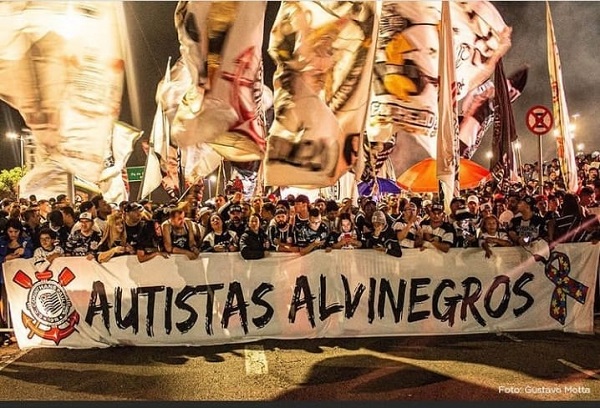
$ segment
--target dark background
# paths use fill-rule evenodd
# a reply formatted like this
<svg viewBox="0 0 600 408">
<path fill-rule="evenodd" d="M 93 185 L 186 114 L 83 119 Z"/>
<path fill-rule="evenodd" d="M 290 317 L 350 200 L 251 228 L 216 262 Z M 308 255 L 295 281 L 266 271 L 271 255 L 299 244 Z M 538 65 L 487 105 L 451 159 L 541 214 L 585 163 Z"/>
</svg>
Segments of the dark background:
<svg viewBox="0 0 600 408">
<path fill-rule="evenodd" d="M 584 143 L 586 153 L 600 148 L 595 132 L 600 127 L 600 115 L 596 113 L 599 91 L 600 61 L 596 54 L 600 28 L 600 2 L 550 2 L 562 67 L 565 90 L 570 114 L 578 114 L 575 144 Z M 125 11 L 128 25 L 129 41 L 135 68 L 133 74 L 137 79 L 138 100 L 131 98 L 128 93 L 124 94 L 121 119 L 144 130 L 146 139 L 149 135 L 156 106 L 154 98 L 157 84 L 164 74 L 168 56 L 172 57 L 173 63 L 179 56 L 179 47 L 173 21 L 176 2 L 125 2 Z M 525 64 L 529 65 L 529 80 L 524 94 L 513 104 L 519 137 L 523 145 L 522 154 L 524 162 L 535 162 L 538 157 L 538 137 L 530 133 L 525 126 L 526 111 L 532 106 L 540 104 L 551 108 L 551 94 L 547 63 L 545 2 L 493 2 L 509 26 L 513 27 L 512 47 L 504 58 L 505 71 L 509 74 Z M 20 129 L 22 125 L 20 116 L 3 104 L 0 108 L 0 169 L 15 167 L 19 162 L 19 147 L 17 141 L 7 140 L 4 136 L 7 131 Z M 542 137 L 544 161 L 556 156 L 556 145 L 551 134 Z M 485 154 L 490 148 L 491 136 L 489 131 L 474 160 L 486 166 Z M 279 6 L 279 2 L 269 2 L 265 30 L 267 34 Z M 143 165 L 144 158 L 139 141 L 128 165 Z M 141 123 L 135 123 L 132 119 L 130 104 L 138 103 L 141 114 Z M 265 69 L 268 79 L 273 71 L 273 64 L 266 54 L 265 59 Z"/>
</svg>

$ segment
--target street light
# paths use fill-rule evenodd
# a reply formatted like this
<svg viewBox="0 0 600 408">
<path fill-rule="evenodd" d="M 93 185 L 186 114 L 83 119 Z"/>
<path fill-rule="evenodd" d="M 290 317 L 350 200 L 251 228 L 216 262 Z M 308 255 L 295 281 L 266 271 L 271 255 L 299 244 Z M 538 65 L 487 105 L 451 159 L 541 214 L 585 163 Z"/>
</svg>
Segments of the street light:
<svg viewBox="0 0 600 408">
<path fill-rule="evenodd" d="M 578 145 L 577 143 L 577 148 L 579 152 L 583 152 L 585 145 L 583 143 L 579 143 Z"/>
<path fill-rule="evenodd" d="M 491 159 L 493 157 L 493 153 L 492 151 L 488 151 L 486 154 L 486 158 L 489 159 Z"/>
<path fill-rule="evenodd" d="M 7 132 L 6 134 L 6 138 L 16 140 L 14 139 L 19 139 L 20 143 L 20 164 L 22 170 L 24 167 L 24 136 L 21 134 L 14 132 Z"/>
</svg>

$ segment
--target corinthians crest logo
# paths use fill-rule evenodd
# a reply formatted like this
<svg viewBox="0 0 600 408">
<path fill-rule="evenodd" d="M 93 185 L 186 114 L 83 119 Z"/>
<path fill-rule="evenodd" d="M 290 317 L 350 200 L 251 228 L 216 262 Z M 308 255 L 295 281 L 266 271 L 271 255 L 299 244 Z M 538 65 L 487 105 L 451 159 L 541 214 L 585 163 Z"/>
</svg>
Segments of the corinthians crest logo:
<svg viewBox="0 0 600 408">
<path fill-rule="evenodd" d="M 13 281 L 23 288 L 29 290 L 26 305 L 28 313 L 22 311 L 21 315 L 24 326 L 29 329 L 28 339 L 35 335 L 44 339 L 54 341 L 56 345 L 75 331 L 75 326 L 79 323 L 80 317 L 76 310 L 72 310 L 72 304 L 66 292 L 65 287 L 76 278 L 69 268 L 64 268 L 59 274 L 57 280 L 52 280 L 53 272 L 49 270 L 34 273 L 37 281 L 33 282 L 27 274 L 20 270 L 15 274 Z"/>
</svg>

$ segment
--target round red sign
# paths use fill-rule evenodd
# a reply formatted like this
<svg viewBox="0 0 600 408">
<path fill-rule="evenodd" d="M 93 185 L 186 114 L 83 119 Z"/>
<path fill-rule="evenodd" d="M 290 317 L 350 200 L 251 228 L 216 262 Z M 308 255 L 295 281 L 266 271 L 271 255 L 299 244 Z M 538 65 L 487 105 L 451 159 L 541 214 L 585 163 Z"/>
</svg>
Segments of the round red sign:
<svg viewBox="0 0 600 408">
<path fill-rule="evenodd" d="M 527 111 L 526 120 L 526 124 L 528 129 L 533 133 L 541 136 L 547 133 L 552 129 L 553 123 L 553 118 L 552 114 L 549 109 L 542 105 L 534 106 Z"/>
</svg>

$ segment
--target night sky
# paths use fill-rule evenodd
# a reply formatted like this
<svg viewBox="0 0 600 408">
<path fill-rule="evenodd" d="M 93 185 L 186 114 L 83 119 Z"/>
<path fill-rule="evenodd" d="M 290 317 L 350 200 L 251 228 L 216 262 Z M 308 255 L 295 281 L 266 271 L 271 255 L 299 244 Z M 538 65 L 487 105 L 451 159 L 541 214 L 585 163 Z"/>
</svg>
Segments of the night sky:
<svg viewBox="0 0 600 408">
<path fill-rule="evenodd" d="M 600 115 L 597 111 L 597 100 L 600 95 L 600 57 L 596 56 L 600 34 L 600 2 L 569 2 L 550 2 L 563 73 L 564 84 L 570 115 L 578 114 L 575 144 L 584 143 L 587 153 L 600 148 L 599 140 L 595 135 L 595 129 L 600 128 Z M 523 95 L 513 104 L 519 137 L 523 145 L 522 154 L 524 163 L 536 161 L 538 157 L 538 136 L 531 134 L 525 126 L 526 111 L 533 105 L 544 105 L 551 109 L 551 94 L 547 64 L 545 2 L 493 2 L 509 26 L 513 27 L 512 46 L 503 60 L 507 76 L 525 64 L 529 65 L 529 79 Z M 130 41 L 138 84 L 141 123 L 134 123 L 129 105 L 129 96 L 125 94 L 120 120 L 139 126 L 149 135 L 156 105 L 154 99 L 157 84 L 163 75 L 168 57 L 172 56 L 174 62 L 179 56 L 179 48 L 172 18 L 177 2 L 126 2 L 125 7 L 129 29 Z M 18 165 L 18 142 L 7 141 L 3 135 L 10 129 L 20 129 L 21 123 L 18 115 L 11 114 L 4 104 L 0 111 L 0 170 Z M 556 146 L 552 135 L 542 136 L 544 161 L 556 156 Z M 487 161 L 484 157 L 491 143 L 491 129 L 474 159 L 487 167 Z M 145 159 L 138 145 L 128 165 L 142 165 Z M 277 2 L 270 2 L 267 24 L 271 23 L 278 6 Z M 272 71 L 272 63 L 266 61 L 266 72 Z"/>
</svg>

